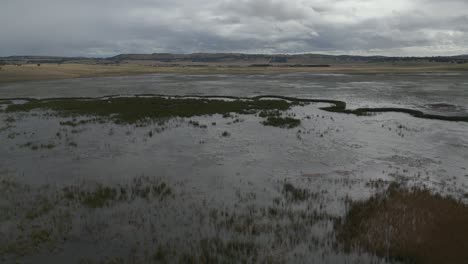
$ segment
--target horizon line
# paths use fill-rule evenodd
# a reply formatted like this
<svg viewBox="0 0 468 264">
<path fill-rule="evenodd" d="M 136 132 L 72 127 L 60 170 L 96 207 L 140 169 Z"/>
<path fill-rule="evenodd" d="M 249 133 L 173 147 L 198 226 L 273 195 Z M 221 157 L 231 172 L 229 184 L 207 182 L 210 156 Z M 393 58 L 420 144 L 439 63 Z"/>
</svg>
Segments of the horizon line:
<svg viewBox="0 0 468 264">
<path fill-rule="evenodd" d="M 241 55 L 264 56 L 294 56 L 315 55 L 335 57 L 342 57 L 346 56 L 353 57 L 366 57 L 370 58 L 373 57 L 396 58 L 428 58 L 453 57 L 468 56 L 468 54 L 447 55 L 427 56 L 399 56 L 377 55 L 353 55 L 344 53 L 336 55 L 324 53 L 251 53 L 229 52 L 201 52 L 181 53 L 159 52 L 154 53 L 120 53 L 116 55 L 100 56 L 76 56 L 68 55 L 64 56 L 54 55 L 14 55 L 0 56 L 0 58 L 25 57 L 43 57 L 66 58 L 73 58 L 96 59 L 108 59 L 124 55 L 179 55 L 183 56 L 198 55 L 214 55 L 218 54 L 235 55 Z"/>
</svg>

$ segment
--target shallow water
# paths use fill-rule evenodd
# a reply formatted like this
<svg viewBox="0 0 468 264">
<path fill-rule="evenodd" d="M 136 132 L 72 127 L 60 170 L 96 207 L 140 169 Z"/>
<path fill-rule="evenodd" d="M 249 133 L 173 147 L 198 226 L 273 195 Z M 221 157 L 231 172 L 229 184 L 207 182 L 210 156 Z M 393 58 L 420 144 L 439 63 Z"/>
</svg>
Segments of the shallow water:
<svg viewBox="0 0 468 264">
<path fill-rule="evenodd" d="M 289 112 L 301 120 L 301 125 L 293 130 L 264 126 L 258 116 L 240 115 L 226 119 L 219 115 L 174 119 L 163 125 L 155 123 L 143 126 L 91 123 L 75 127 L 63 126 L 60 122 L 71 120 L 40 112 L 12 114 L 0 113 L 0 177 L 28 185 L 31 190 L 23 193 L 15 192 L 3 195 L 2 207 L 13 211 L 35 205 L 35 197 L 52 196 L 64 186 L 79 184 L 90 186 L 94 184 L 121 184 L 143 176 L 163 180 L 173 189 L 174 197 L 160 201 L 133 200 L 98 209 L 78 208 L 69 212 L 74 220 L 63 221 L 71 228 L 61 234 L 67 240 L 53 243 L 52 247 L 29 251 L 20 260 L 29 263 L 38 262 L 59 263 L 71 257 L 93 260 L 120 257 L 128 262 L 146 261 L 163 245 L 165 252 L 176 247 L 178 253 L 167 253 L 174 259 L 183 253 L 197 254 L 201 239 L 221 238 L 227 241 L 252 241 L 258 246 L 258 259 L 273 259 L 279 262 L 377 263 L 386 261 L 360 252 L 344 253 L 333 246 L 333 220 L 346 214 L 346 200 L 363 200 L 382 189 L 374 182 L 403 182 L 409 185 L 423 186 L 465 200 L 468 187 L 468 123 L 418 119 L 405 114 L 387 113 L 363 117 L 327 112 L 319 109 L 322 103 L 293 107 Z M 291 74 L 287 75 L 239 76 L 192 76 L 158 75 L 21 83 L 0 86 L 0 97 L 57 97 L 152 93 L 185 95 L 191 94 L 247 96 L 269 94 L 344 100 L 355 106 L 408 106 L 448 114 L 464 114 L 468 101 L 467 76 L 453 75 L 434 76 L 428 75 L 332 75 Z M 221 212 L 237 215 L 233 223 L 245 223 L 244 218 L 257 224 L 265 222 L 267 232 L 249 232 L 236 230 L 222 224 L 228 217 Z M 32 223 L 20 218 L 28 231 L 38 225 L 45 229 L 52 228 L 51 223 L 65 207 L 61 203 Z M 282 189 L 285 181 L 314 194 L 305 201 L 292 202 L 283 197 Z M 261 213 L 272 208 L 290 211 L 290 218 L 275 218 Z M 0 232 L 6 237 L 14 237 L 22 232 L 14 228 L 1 228 Z M 19 217 L 13 214 L 1 223 L 5 227 L 15 225 Z M 299 214 L 313 212 L 322 215 L 300 220 L 296 219 Z M 52 148 L 30 149 L 28 142 L 38 146 L 52 144 Z M 190 119 L 208 126 L 203 128 L 190 125 Z M 250 251 L 241 250 L 235 254 L 248 255 Z M 226 130 L 231 136 L 222 136 Z"/>
<path fill-rule="evenodd" d="M 241 75 L 193 75 L 159 74 L 121 77 L 105 77 L 62 80 L 0 84 L 0 98 L 25 97 L 47 98 L 52 97 L 94 97 L 121 94 L 125 95 L 144 94 L 186 95 L 190 94 L 205 95 L 222 95 L 249 96 L 269 94 L 340 100 L 347 102 L 351 108 L 363 107 L 390 106 L 408 107 L 433 113 L 468 114 L 468 74 L 349 74 L 328 74 L 296 73 L 291 74 Z M 446 107 L 436 107 L 442 103 Z"/>
</svg>

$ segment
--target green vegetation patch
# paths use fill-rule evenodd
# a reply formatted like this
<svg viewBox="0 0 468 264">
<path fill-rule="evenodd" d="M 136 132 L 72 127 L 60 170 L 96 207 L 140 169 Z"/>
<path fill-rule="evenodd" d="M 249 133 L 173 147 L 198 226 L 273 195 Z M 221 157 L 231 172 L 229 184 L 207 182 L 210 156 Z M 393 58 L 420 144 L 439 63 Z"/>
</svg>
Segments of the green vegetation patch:
<svg viewBox="0 0 468 264">
<path fill-rule="evenodd" d="M 301 120 L 287 116 L 288 117 L 283 117 L 281 112 L 277 110 L 264 110 L 259 113 L 259 117 L 265 118 L 267 119 L 261 123 L 264 124 L 264 125 L 290 129 L 298 126 L 301 124 Z M 298 103 L 302 104 L 302 101 Z"/>
<path fill-rule="evenodd" d="M 176 117 L 188 117 L 217 114 L 226 115 L 230 113 L 247 114 L 253 114 L 263 110 L 275 110 L 282 111 L 287 110 L 292 106 L 298 103 L 281 100 L 236 100 L 228 101 L 216 99 L 200 99 L 178 98 L 150 97 L 118 97 L 120 98 L 96 99 L 78 99 L 80 98 L 57 99 L 31 100 L 23 104 L 10 105 L 6 108 L 6 112 L 25 112 L 33 110 L 50 110 L 58 112 L 61 116 L 90 116 L 107 117 L 118 123 L 133 123 L 155 119 L 164 119 Z"/>
<path fill-rule="evenodd" d="M 73 120 L 71 121 L 66 121 L 60 122 L 60 125 L 63 126 L 77 127 L 77 126 L 86 124 L 92 122 L 88 120 L 81 120 L 79 121 Z"/>
<path fill-rule="evenodd" d="M 165 182 L 152 182 L 148 179 L 138 179 L 130 185 L 118 185 L 113 187 L 109 186 L 98 185 L 95 189 L 86 191 L 78 186 L 70 186 L 63 188 L 63 197 L 70 201 L 78 201 L 84 206 L 90 208 L 101 208 L 110 206 L 119 201 L 131 201 L 137 198 L 149 200 L 150 199 L 157 199 L 162 200 L 167 197 L 173 195 L 172 190 Z"/>
<path fill-rule="evenodd" d="M 3 120 L 7 123 L 12 123 L 16 121 L 17 120 L 13 117 L 10 116 L 4 119 L 6 120 Z"/>
<path fill-rule="evenodd" d="M 268 117 L 263 123 L 264 125 L 269 126 L 273 126 L 283 128 L 287 128 L 289 129 L 294 128 L 300 125 L 301 123 L 302 122 L 298 119 L 293 118 L 289 117 Z"/>
<path fill-rule="evenodd" d="M 306 244 L 311 251 L 325 246 L 312 231 L 336 219 L 321 208 L 327 201 L 317 197 L 311 190 L 283 181 L 277 181 L 278 196 L 264 205 L 256 202 L 257 197 L 255 192 L 236 192 L 238 198 L 232 206 L 212 207 L 203 203 L 190 205 L 190 211 L 176 211 L 176 216 L 183 215 L 195 220 L 191 230 L 201 230 L 207 227 L 213 230 L 182 241 L 167 240 L 157 232 L 153 232 L 149 240 L 138 239 L 138 248 L 127 257 L 106 257 L 105 261 L 84 261 L 79 263 L 164 263 L 168 262 L 185 263 L 280 263 L 294 262 L 284 252 L 292 252 Z M 119 228 L 115 228 L 115 221 L 108 220 L 109 215 L 118 218 L 117 223 L 128 223 L 134 226 L 141 226 L 140 219 L 146 222 L 149 216 L 156 227 L 164 227 L 165 222 L 160 222 L 154 213 L 164 214 L 169 210 L 180 210 L 180 202 L 186 202 L 187 197 L 181 191 L 174 203 L 164 199 L 175 197 L 170 185 L 158 178 L 141 176 L 120 184 L 88 183 L 75 184 L 60 188 L 55 185 L 40 187 L 27 187 L 9 179 L 0 180 L 0 197 L 12 202 L 6 205 L 10 210 L 3 210 L 0 218 L 7 216 L 20 224 L 5 231 L 9 238 L 0 241 L 0 258 L 11 259 L 24 256 L 31 257 L 52 252 L 61 252 L 64 244 L 96 237 L 100 243 L 105 243 L 109 232 L 121 232 Z M 83 229 L 73 229 L 83 222 L 88 223 Z M 134 242 L 122 241 L 122 245 L 126 246 Z M 134 229 L 140 233 L 149 229 Z M 145 202 L 144 206 L 138 209 L 140 202 Z M 136 198 L 135 204 L 130 203 Z"/>
<path fill-rule="evenodd" d="M 311 195 L 308 190 L 296 187 L 290 183 L 284 183 L 282 193 L 285 197 L 287 200 L 296 202 L 299 201 L 304 201 L 308 199 Z"/>
<path fill-rule="evenodd" d="M 254 243 L 250 241 L 235 240 L 225 241 L 217 237 L 213 238 L 203 239 L 199 242 L 199 248 L 197 254 L 186 254 L 181 257 L 181 263 L 234 263 L 239 262 L 244 263 L 253 262 L 258 256 L 258 246 Z"/>
<path fill-rule="evenodd" d="M 448 116 L 431 114 L 427 114 L 421 111 L 412 109 L 393 107 L 365 108 L 359 108 L 352 110 L 346 108 L 346 103 L 342 101 L 335 100 L 321 99 L 315 99 L 297 98 L 284 96 L 268 95 L 263 96 L 259 96 L 254 98 L 271 98 L 287 100 L 292 102 L 309 103 L 326 103 L 331 105 L 319 109 L 330 112 L 348 114 L 352 114 L 358 116 L 367 116 L 379 113 L 393 112 L 409 114 L 410 115 L 417 118 L 449 121 L 462 122 L 468 122 L 468 116 Z"/>
<path fill-rule="evenodd" d="M 0 239 L 0 259 L 6 259 L 29 255 L 47 250 L 56 250 L 58 245 L 72 238 L 72 228 L 77 220 L 84 216 L 90 216 L 97 210 L 101 210 L 107 207 L 111 208 L 123 203 L 130 203 L 138 199 L 142 199 L 152 205 L 158 204 L 175 195 L 169 185 L 157 178 L 143 177 L 134 178 L 130 183 L 106 185 L 100 184 L 90 188 L 87 183 L 71 185 L 61 188 L 49 185 L 39 186 L 31 186 L 19 183 L 13 179 L 7 178 L 0 178 L 0 197 L 1 205 L 0 224 L 6 224 L 12 221 L 17 224 L 9 226 Z"/>
<path fill-rule="evenodd" d="M 20 146 L 20 147 L 29 148 L 32 150 L 47 149 L 50 149 L 48 150 L 55 148 L 55 145 L 53 143 L 45 144 L 36 144 L 32 142 L 28 142 Z"/>
<path fill-rule="evenodd" d="M 432 194 L 430 191 L 417 189 L 409 190 L 392 184 L 385 192 L 378 194 L 366 201 L 352 203 L 349 211 L 345 217 L 337 222 L 335 226 L 338 241 L 342 243 L 346 250 L 361 248 L 379 256 L 410 263 L 464 263 L 468 258 L 468 206 L 454 199 Z"/>
</svg>

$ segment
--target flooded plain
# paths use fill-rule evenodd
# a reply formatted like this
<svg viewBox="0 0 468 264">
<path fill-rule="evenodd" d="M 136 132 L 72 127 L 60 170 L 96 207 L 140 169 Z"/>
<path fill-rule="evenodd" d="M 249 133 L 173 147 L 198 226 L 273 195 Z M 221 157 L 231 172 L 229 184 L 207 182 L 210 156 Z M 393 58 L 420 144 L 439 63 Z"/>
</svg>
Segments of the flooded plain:
<svg viewBox="0 0 468 264">
<path fill-rule="evenodd" d="M 0 85 L 0 191 L 0 262 L 11 263 L 255 263 L 394 263 L 410 261 L 426 264 L 426 255 L 398 250 L 388 234 L 381 238 L 382 248 L 373 248 L 343 225 L 354 220 L 349 213 L 358 210 L 356 205 L 388 193 L 387 198 L 408 196 L 406 192 L 411 189 L 422 198 L 423 189 L 446 200 L 460 217 L 465 217 L 468 201 L 468 123 L 414 117 L 405 113 L 387 112 L 359 115 L 326 111 L 327 103 L 293 103 L 255 107 L 256 100 L 247 104 L 248 110 L 235 108 L 227 113 L 219 108 L 203 111 L 181 112 L 179 108 L 163 117 L 147 111 L 149 119 L 124 119 L 100 102 L 115 103 L 112 98 L 136 98 L 125 102 L 130 109 L 141 107 L 141 99 L 162 95 L 175 102 L 191 96 L 218 96 L 217 100 L 235 103 L 242 100 L 223 96 L 250 97 L 268 95 L 344 101 L 349 109 L 391 107 L 418 110 L 428 114 L 447 116 L 468 116 L 468 74 L 413 74 L 351 75 L 298 73 L 279 75 L 151 75 L 14 83 Z M 37 99 L 87 97 L 99 104 L 92 112 L 82 110 L 82 104 L 52 104 Z M 466 255 L 457 256 L 467 242 L 462 240 L 461 246 L 451 254 L 463 259 Z M 353 230 L 373 234 L 362 226 Z M 390 233 L 394 226 L 379 226 Z M 401 195 L 391 195 L 399 188 L 404 189 Z M 437 222 L 441 229 L 450 222 Z M 466 223 L 457 232 L 464 234 Z M 417 223 L 418 215 L 408 220 Z"/>
</svg>

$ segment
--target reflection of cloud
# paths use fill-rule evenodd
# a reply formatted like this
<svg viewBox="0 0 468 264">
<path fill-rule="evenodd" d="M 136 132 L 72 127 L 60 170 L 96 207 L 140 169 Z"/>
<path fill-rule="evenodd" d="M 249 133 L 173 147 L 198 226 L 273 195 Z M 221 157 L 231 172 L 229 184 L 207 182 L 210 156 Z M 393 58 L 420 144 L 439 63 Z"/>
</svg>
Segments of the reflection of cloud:
<svg viewBox="0 0 468 264">
<path fill-rule="evenodd" d="M 468 52 L 468 2 L 464 0 L 437 1 L 433 0 L 373 0 L 217 0 L 196 0 L 192 1 L 174 0 L 44 0 L 40 1 L 18 0 L 3 0 L 0 9 L 0 56 L 19 54 L 104 56 L 119 53 L 184 52 L 252 52 L 289 53 L 312 52 L 399 55 L 447 55 Z"/>
</svg>

